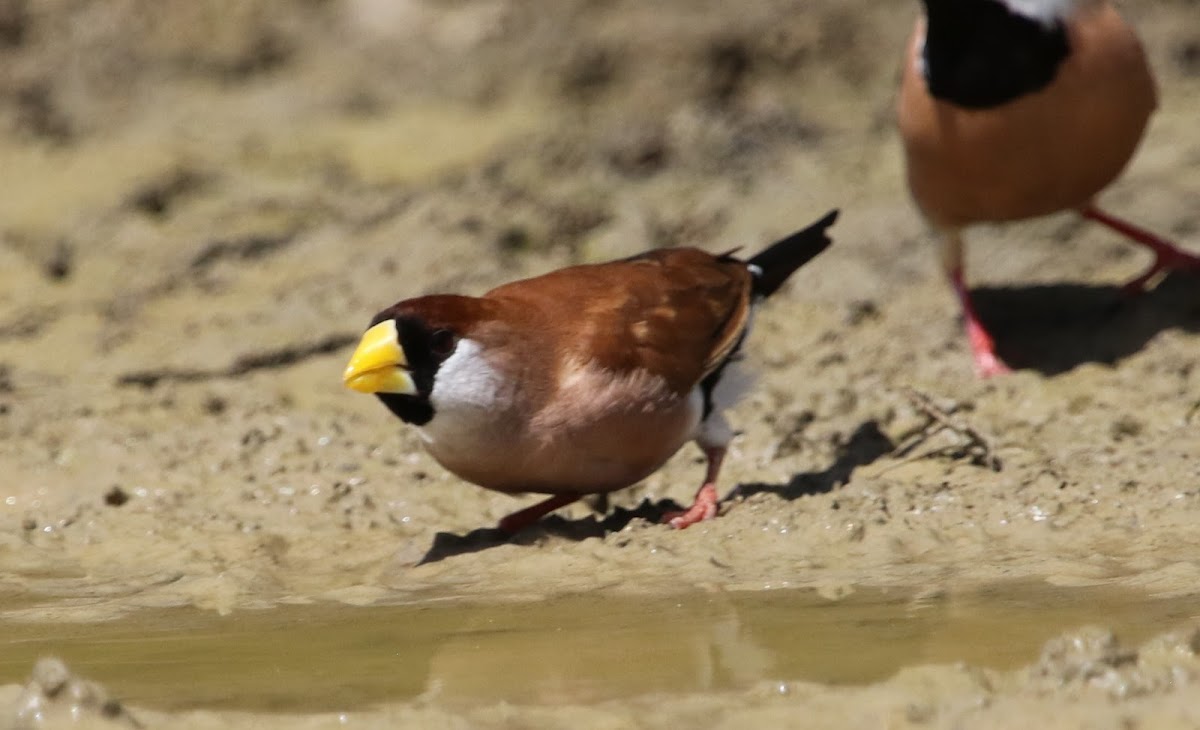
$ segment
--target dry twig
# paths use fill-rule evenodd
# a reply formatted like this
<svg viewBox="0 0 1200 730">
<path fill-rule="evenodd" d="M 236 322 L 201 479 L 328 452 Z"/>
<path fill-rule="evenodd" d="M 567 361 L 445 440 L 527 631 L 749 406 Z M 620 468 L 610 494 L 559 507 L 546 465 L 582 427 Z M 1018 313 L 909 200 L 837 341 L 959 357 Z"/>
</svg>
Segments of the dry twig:
<svg viewBox="0 0 1200 730">
<path fill-rule="evenodd" d="M 948 432 L 958 437 L 956 443 L 911 456 L 899 463 L 906 463 L 942 453 L 952 449 L 959 455 L 970 456 L 972 463 L 998 471 L 1002 468 L 1001 460 L 996 456 L 990 439 L 971 426 L 935 404 L 930 397 L 914 389 L 906 388 L 903 392 L 913 406 L 929 419 L 926 425 L 896 447 L 894 454 L 903 457 L 941 432 Z"/>
</svg>

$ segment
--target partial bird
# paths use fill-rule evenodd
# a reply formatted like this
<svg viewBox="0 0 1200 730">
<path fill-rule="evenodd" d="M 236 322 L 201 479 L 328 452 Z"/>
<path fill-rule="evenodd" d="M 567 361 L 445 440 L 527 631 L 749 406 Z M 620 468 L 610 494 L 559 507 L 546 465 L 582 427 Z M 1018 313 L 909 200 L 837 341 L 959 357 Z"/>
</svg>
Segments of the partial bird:
<svg viewBox="0 0 1200 730">
<path fill-rule="evenodd" d="M 964 280 L 963 229 L 975 223 L 1016 221 L 1069 210 L 1107 226 L 1154 252 L 1154 264 L 1124 286 L 1127 293 L 1139 293 L 1161 272 L 1176 269 L 1200 272 L 1200 258 L 1149 232 L 1098 208 L 1095 197 L 1121 173 L 1135 152 L 1158 100 L 1155 81 L 1138 37 L 1113 6 L 1103 0 L 922 0 L 926 14 L 917 21 L 904 60 L 897 115 L 906 155 L 908 185 L 919 208 L 940 237 L 943 267 L 959 299 L 977 371 L 985 377 L 1010 370 L 996 354 L 994 341 L 979 320 Z"/>
<path fill-rule="evenodd" d="M 503 518 L 499 528 L 512 534 L 586 495 L 609 493 L 632 485 L 656 471 L 688 441 L 695 440 L 708 461 L 705 476 L 690 509 L 665 517 L 677 529 L 714 517 L 718 512 L 717 478 L 733 433 L 723 414 L 745 392 L 748 381 L 740 370 L 741 350 L 758 305 L 832 242 L 826 232 L 839 214 L 835 209 L 812 225 L 777 242 L 744 262 L 731 251 L 717 256 L 694 248 L 659 249 L 614 262 L 575 266 L 500 286 L 479 297 L 440 294 L 402 300 L 375 315 L 345 369 L 344 384 L 355 391 L 376 395 L 395 416 L 417 428 L 428 452 L 446 469 L 472 484 L 506 493 L 543 493 L 552 497 Z"/>
</svg>

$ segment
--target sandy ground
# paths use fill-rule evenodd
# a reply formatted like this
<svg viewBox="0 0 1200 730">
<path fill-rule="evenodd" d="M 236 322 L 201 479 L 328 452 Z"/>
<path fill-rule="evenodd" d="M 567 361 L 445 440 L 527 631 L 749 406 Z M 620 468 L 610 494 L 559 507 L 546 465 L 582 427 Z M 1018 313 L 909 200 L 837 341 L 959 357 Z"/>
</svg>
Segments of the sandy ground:
<svg viewBox="0 0 1200 730">
<path fill-rule="evenodd" d="M 972 374 L 951 295 L 938 274 L 934 246 L 905 194 L 892 112 L 896 67 L 916 3 L 760 0 L 745 2 L 265 0 L 236 3 L 171 0 L 0 0 L 0 606 L 14 619 L 97 621 L 147 607 L 191 605 L 227 612 L 297 600 L 533 599 L 562 593 L 815 588 L 830 596 L 866 585 L 950 589 L 1022 578 L 1069 586 L 1110 584 L 1173 597 L 1194 593 L 1200 577 L 1200 285 L 1175 275 L 1139 301 L 1120 302 L 1115 286 L 1139 271 L 1145 256 L 1110 233 L 1067 216 L 971 233 L 970 270 L 981 309 L 1019 373 L 982 383 Z M 486 528 L 524 502 L 467 486 L 444 472 L 378 403 L 342 389 L 339 376 L 350 347 L 373 312 L 399 298 L 436 291 L 475 293 L 512 278 L 665 245 L 758 246 L 834 208 L 843 209 L 832 248 L 765 307 L 750 346 L 760 386 L 734 413 L 739 434 L 723 474 L 728 495 L 721 518 L 679 533 L 653 523 L 666 500 L 688 501 L 703 471 L 690 447 L 643 484 L 614 496 L 606 517 L 580 504 L 507 542 Z M 1058 684 L 1011 677 L 970 668 L 918 667 L 866 689 L 809 686 L 588 707 L 509 708 L 491 717 L 406 703 L 371 717 L 388 726 L 444 727 L 536 725 L 677 727 L 679 709 L 706 726 L 780 725 L 799 709 L 832 725 L 879 727 L 877 708 L 903 708 L 891 726 L 1007 726 L 1052 714 L 1066 726 L 1087 726 L 1099 691 L 1114 714 L 1147 727 L 1195 726 L 1194 639 L 1174 637 L 1147 650 L 1173 679 L 1121 694 L 1074 675 Z M 1200 32 L 1190 0 L 1130 5 L 1162 84 L 1162 105 L 1135 162 L 1102 202 L 1200 251 Z M 262 719 L 223 714 L 186 717 L 197 727 L 242 726 Z M 929 401 L 961 426 L 941 430 L 916 403 Z M 1142 671 L 1144 651 L 1110 661 L 1112 672 Z"/>
</svg>

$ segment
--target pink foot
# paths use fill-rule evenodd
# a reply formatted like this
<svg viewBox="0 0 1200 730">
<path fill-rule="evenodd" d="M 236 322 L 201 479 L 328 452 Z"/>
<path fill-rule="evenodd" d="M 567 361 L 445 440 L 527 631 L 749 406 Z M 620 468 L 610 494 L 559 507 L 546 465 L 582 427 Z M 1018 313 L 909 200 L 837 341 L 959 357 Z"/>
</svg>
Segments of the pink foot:
<svg viewBox="0 0 1200 730">
<path fill-rule="evenodd" d="M 966 319 L 965 326 L 972 351 L 976 369 L 979 376 L 984 378 L 1012 373 L 1011 368 L 1001 359 L 995 353 L 994 341 L 982 326 L 978 319 L 973 317 L 967 317 L 964 311 Z"/>
<path fill-rule="evenodd" d="M 1200 273 L 1200 256 L 1188 252 L 1146 230 L 1108 214 L 1093 206 L 1089 206 L 1080 210 L 1082 216 L 1111 228 L 1135 242 L 1148 248 L 1154 253 L 1155 259 L 1152 265 L 1142 274 L 1131 280 L 1122 287 L 1122 293 L 1127 296 L 1134 296 L 1144 293 L 1149 282 L 1162 272 L 1177 270 Z"/>
<path fill-rule="evenodd" d="M 696 523 L 713 518 L 718 514 L 718 496 L 714 483 L 705 483 L 697 492 L 692 506 L 685 511 L 668 512 L 663 518 L 663 522 L 677 529 L 684 529 Z"/>
<path fill-rule="evenodd" d="M 498 525 L 498 529 L 510 534 L 514 534 L 534 524 L 547 514 L 579 500 L 583 495 L 556 495 L 543 501 L 508 515 L 501 519 Z"/>
<path fill-rule="evenodd" d="M 1011 373 L 1011 368 L 999 358 L 995 351 L 994 340 L 981 323 L 970 298 L 961 269 L 951 271 L 951 282 L 960 301 L 967 336 L 972 352 L 976 370 L 979 376 L 984 378 Z"/>
</svg>

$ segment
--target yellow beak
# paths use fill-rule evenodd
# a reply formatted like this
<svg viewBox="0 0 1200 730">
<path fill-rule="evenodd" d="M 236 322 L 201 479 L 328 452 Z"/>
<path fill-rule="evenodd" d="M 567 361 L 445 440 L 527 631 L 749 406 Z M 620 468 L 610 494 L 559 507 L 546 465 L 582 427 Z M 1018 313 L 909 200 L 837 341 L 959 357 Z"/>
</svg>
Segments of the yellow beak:
<svg viewBox="0 0 1200 730">
<path fill-rule="evenodd" d="M 363 336 L 343 374 L 344 384 L 349 388 L 362 393 L 388 393 L 416 395 L 417 389 L 411 375 L 407 369 L 407 361 L 399 341 L 395 320 L 386 320 L 371 327 Z"/>
</svg>

